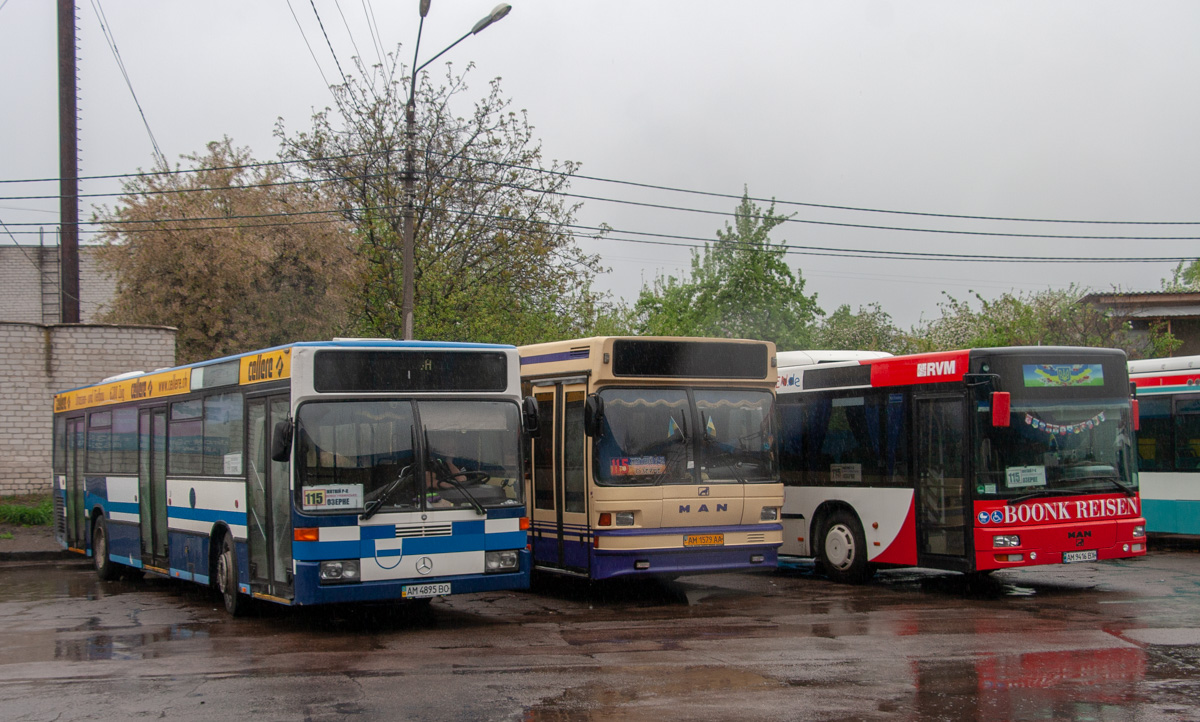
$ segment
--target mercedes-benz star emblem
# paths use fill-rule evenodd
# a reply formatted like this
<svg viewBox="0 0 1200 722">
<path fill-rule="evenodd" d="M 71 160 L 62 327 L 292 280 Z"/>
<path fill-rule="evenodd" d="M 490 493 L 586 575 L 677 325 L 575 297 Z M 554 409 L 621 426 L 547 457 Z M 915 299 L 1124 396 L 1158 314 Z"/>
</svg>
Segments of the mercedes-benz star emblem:
<svg viewBox="0 0 1200 722">
<path fill-rule="evenodd" d="M 424 575 L 428 574 L 433 569 L 433 563 L 431 558 L 426 556 L 419 559 L 416 564 L 416 569 L 419 574 Z"/>
</svg>

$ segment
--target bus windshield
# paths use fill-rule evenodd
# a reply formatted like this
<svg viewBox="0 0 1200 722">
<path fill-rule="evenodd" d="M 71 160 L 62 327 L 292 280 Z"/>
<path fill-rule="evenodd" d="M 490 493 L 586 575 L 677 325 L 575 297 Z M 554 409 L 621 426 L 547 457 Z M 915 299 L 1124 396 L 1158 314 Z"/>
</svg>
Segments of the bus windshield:
<svg viewBox="0 0 1200 722">
<path fill-rule="evenodd" d="M 1130 427 L 1130 408 L 1127 401 L 1075 403 L 1060 401 L 1013 401 L 1009 427 L 993 427 L 989 409 L 982 405 L 977 416 L 981 441 L 977 450 L 977 491 L 979 495 L 1013 498 L 1059 491 L 1066 493 L 1131 493 L 1137 490 Z"/>
<path fill-rule="evenodd" d="M 515 403 L 496 401 L 332 401 L 302 404 L 297 414 L 298 474 L 302 511 L 413 511 L 426 509 L 522 505 L 519 458 L 519 414 Z M 424 459 L 415 458 L 419 442 L 425 449 Z M 415 408 L 423 427 L 417 430 Z"/>
<path fill-rule="evenodd" d="M 696 484 L 712 481 L 777 482 L 773 412 L 774 396 L 768 391 L 723 389 L 698 389 L 691 392 L 685 389 L 606 389 L 599 392 L 603 403 L 603 421 L 594 441 L 595 476 L 599 483 L 615 485 L 655 484 Z"/>
</svg>

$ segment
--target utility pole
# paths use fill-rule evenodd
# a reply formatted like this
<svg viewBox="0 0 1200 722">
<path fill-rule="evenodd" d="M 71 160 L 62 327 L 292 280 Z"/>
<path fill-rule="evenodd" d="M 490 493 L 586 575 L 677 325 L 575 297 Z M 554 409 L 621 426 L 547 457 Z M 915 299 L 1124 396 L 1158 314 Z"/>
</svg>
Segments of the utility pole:
<svg viewBox="0 0 1200 722">
<path fill-rule="evenodd" d="M 76 41 L 75 31 L 76 17 L 74 0 L 58 0 L 59 110 L 60 156 L 60 220 L 61 230 L 60 261 L 60 319 L 62 323 L 80 323 L 80 315 L 78 175 Z"/>
</svg>

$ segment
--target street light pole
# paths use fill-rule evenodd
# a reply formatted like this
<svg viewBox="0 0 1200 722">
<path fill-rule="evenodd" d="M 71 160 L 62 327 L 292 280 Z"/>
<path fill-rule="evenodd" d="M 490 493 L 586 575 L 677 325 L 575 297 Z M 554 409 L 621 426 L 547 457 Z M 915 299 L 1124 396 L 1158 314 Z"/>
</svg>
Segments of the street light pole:
<svg viewBox="0 0 1200 722">
<path fill-rule="evenodd" d="M 489 15 L 478 21 L 471 30 L 421 65 L 416 65 L 424 19 L 429 11 L 430 0 L 420 0 L 420 21 L 414 53 L 413 68 L 410 80 L 410 90 L 405 107 L 405 149 L 403 179 L 403 283 L 402 312 L 404 328 L 404 340 L 413 340 L 414 286 L 415 198 L 414 144 L 416 135 L 415 114 L 415 86 L 418 73 L 435 60 L 471 35 L 477 34 L 487 27 L 501 19 L 511 11 L 511 5 L 504 3 L 496 6 Z"/>
</svg>

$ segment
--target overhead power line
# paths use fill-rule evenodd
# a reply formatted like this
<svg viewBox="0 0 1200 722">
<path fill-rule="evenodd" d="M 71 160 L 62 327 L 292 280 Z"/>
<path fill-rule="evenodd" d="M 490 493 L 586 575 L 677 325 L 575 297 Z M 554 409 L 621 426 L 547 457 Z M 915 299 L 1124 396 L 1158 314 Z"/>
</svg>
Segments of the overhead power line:
<svg viewBox="0 0 1200 722">
<path fill-rule="evenodd" d="M 780 206 L 792 206 L 864 213 L 888 214 L 950 219 L 1031 223 L 1113 225 L 1180 226 L 1200 225 L 1200 221 L 1152 221 L 1039 218 L 938 213 L 826 204 L 749 196 L 749 200 L 758 203 L 770 203 Z M 705 191 L 579 174 L 518 164 L 491 159 L 469 157 L 428 148 L 420 152 L 452 158 L 458 158 L 507 168 L 563 177 L 575 180 L 584 180 L 677 193 L 741 201 L 742 195 Z M 80 180 L 102 180 L 132 178 L 160 175 L 164 173 L 175 174 L 197 173 L 209 171 L 246 169 L 271 166 L 282 166 L 333 160 L 342 160 L 372 156 L 374 153 L 352 153 L 315 159 L 269 161 L 213 168 L 179 169 L 162 172 L 143 172 L 89 176 L 81 176 Z M 39 178 L 35 179 L 0 179 L 0 183 L 25 183 L 58 182 L 59 178 Z M 641 202 L 580 195 L 584 199 L 594 198 L 602 201 L 636 204 Z M 732 215 L 728 212 L 706 211 L 702 212 Z M 885 230 L 892 227 L 879 226 Z"/>
<path fill-rule="evenodd" d="M 121 73 L 130 92 L 151 142 L 156 156 L 165 167 L 169 164 L 162 151 L 150 126 L 119 51 L 115 38 L 99 0 L 92 0 L 92 5 L 106 42 L 110 49 Z"/>
</svg>

